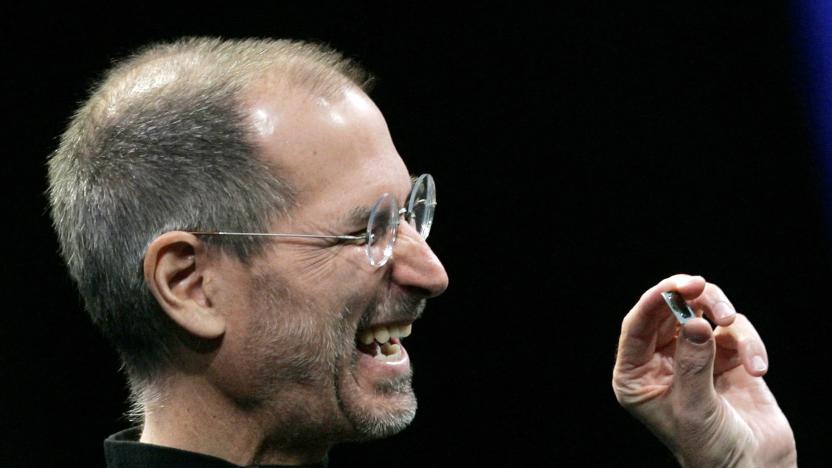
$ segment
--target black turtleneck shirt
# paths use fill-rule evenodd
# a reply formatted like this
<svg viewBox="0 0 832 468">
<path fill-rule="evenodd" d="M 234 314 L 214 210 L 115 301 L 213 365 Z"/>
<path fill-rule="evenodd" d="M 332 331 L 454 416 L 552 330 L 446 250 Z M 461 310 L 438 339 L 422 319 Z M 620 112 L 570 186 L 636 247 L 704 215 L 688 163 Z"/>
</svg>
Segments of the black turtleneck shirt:
<svg viewBox="0 0 832 468">
<path fill-rule="evenodd" d="M 225 468 L 239 468 L 239 466 L 222 459 L 213 456 L 167 447 L 139 442 L 141 430 L 138 426 L 113 434 L 104 441 L 105 460 L 108 468 L 184 467 Z M 316 464 L 294 465 L 294 467 L 315 468 L 326 468 L 327 460 L 325 459 L 321 462 Z M 289 467 L 286 465 L 247 465 L 252 467 L 273 468 Z"/>
</svg>

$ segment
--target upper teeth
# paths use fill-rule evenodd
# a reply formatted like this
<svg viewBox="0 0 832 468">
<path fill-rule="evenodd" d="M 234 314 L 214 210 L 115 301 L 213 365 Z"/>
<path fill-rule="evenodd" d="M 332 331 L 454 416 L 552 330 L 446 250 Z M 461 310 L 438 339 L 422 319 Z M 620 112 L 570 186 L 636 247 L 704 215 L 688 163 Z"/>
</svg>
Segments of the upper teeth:
<svg viewBox="0 0 832 468">
<path fill-rule="evenodd" d="M 397 326 L 393 325 L 389 326 L 378 326 L 361 331 L 359 335 L 359 339 L 362 344 L 368 345 L 375 341 L 379 343 L 384 343 L 388 342 L 390 338 L 401 338 L 409 336 L 412 330 L 412 324 L 406 324 L 408 325 Z"/>
</svg>

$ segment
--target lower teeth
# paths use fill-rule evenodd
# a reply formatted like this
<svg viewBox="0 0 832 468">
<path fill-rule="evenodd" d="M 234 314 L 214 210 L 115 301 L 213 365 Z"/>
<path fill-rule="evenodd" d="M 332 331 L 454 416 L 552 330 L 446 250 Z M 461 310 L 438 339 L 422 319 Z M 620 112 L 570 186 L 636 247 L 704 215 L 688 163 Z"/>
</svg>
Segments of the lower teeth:
<svg viewBox="0 0 832 468">
<path fill-rule="evenodd" d="M 361 352 L 365 353 L 378 360 L 383 361 L 394 361 L 401 358 L 402 349 L 400 344 L 388 342 L 380 343 L 374 341 L 369 344 L 357 343 L 357 346 Z"/>
<path fill-rule="evenodd" d="M 401 347 L 397 344 L 392 344 L 388 342 L 380 344 L 377 352 L 373 356 L 374 359 L 385 362 L 396 361 L 401 358 Z"/>
<path fill-rule="evenodd" d="M 400 346 L 397 344 L 392 344 L 387 342 L 381 345 L 381 350 L 384 355 L 389 356 L 397 354 L 400 352 Z"/>
</svg>

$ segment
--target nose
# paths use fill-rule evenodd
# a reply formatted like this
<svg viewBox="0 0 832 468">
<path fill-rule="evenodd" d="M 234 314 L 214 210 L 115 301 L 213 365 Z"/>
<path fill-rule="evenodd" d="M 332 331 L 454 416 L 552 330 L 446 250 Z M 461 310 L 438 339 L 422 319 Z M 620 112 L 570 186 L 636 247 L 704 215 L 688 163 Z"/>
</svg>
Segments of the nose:
<svg viewBox="0 0 832 468">
<path fill-rule="evenodd" d="M 392 280 L 404 288 L 417 291 L 423 296 L 427 298 L 438 296 L 448 287 L 448 277 L 443 265 L 427 243 L 409 223 L 403 221 L 399 226 L 392 262 Z"/>
</svg>

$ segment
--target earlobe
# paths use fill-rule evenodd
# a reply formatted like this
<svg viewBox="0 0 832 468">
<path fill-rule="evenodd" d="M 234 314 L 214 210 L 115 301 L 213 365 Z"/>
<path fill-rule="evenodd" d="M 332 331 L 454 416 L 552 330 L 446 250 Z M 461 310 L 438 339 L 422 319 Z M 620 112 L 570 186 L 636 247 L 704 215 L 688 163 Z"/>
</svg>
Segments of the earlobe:
<svg viewBox="0 0 832 468">
<path fill-rule="evenodd" d="M 195 235 L 180 231 L 172 231 L 160 235 L 149 245 L 144 258 L 144 276 L 147 285 L 161 307 L 171 319 L 189 333 L 204 339 L 214 339 L 220 337 L 225 331 L 225 319 L 213 306 L 203 287 L 205 278 L 204 263 L 207 259 L 204 245 Z"/>
</svg>

